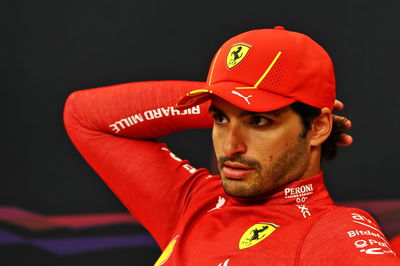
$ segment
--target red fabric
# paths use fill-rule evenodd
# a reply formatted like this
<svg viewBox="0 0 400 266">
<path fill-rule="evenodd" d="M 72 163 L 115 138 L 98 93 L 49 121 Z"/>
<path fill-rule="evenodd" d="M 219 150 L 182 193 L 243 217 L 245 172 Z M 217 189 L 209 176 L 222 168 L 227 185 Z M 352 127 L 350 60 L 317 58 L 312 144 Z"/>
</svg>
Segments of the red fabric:
<svg viewBox="0 0 400 266">
<path fill-rule="evenodd" d="M 400 235 L 397 235 L 397 236 L 392 239 L 391 239 L 390 243 L 392 247 L 393 251 L 394 251 L 398 254 L 400 254 Z"/>
<path fill-rule="evenodd" d="M 230 197 L 223 192 L 219 176 L 211 176 L 206 169 L 195 169 L 171 153 L 164 144 L 156 142 L 155 138 L 180 130 L 211 127 L 212 122 L 207 113 L 207 105 L 202 105 L 184 113 L 171 108 L 182 93 L 204 86 L 201 82 L 160 81 L 131 83 L 75 92 L 67 99 L 64 116 L 66 128 L 71 139 L 82 155 L 121 200 L 129 210 L 149 231 L 164 250 L 172 239 L 175 244 L 163 265 L 339 265 L 400 265 L 399 261 L 389 247 L 377 224 L 370 215 L 361 210 L 335 206 L 324 186 L 322 173 L 312 178 L 292 183 L 269 196 L 250 200 L 241 200 Z"/>
</svg>

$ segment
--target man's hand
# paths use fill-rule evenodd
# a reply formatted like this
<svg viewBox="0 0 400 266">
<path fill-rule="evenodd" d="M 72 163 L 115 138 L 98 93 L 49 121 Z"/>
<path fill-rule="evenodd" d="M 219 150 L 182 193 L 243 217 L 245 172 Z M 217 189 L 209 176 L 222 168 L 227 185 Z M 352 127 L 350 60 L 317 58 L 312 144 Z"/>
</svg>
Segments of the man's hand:
<svg viewBox="0 0 400 266">
<path fill-rule="evenodd" d="M 342 146 L 349 146 L 352 144 L 353 140 L 353 139 L 350 135 L 346 134 L 341 134 L 339 139 L 337 143 L 335 144 Z M 347 131 L 351 129 L 352 124 L 350 120 L 349 121 L 346 117 L 335 115 L 333 115 L 333 119 L 337 121 L 344 121 L 345 130 Z M 334 110 L 339 111 L 340 111 L 344 108 L 344 104 L 340 101 L 336 99 L 334 103 Z"/>
</svg>

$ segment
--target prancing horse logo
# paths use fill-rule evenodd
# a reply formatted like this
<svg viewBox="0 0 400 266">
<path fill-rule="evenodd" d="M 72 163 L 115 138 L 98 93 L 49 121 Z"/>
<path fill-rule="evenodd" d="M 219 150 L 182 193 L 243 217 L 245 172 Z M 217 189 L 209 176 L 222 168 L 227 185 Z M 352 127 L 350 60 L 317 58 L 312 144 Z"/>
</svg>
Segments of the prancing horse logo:
<svg viewBox="0 0 400 266">
<path fill-rule="evenodd" d="M 233 45 L 229 51 L 226 60 L 226 64 L 229 69 L 233 68 L 234 67 L 240 63 L 245 58 L 249 51 L 251 46 L 247 44 L 242 43 L 238 43 L 238 44 Z"/>
<path fill-rule="evenodd" d="M 257 244 L 266 238 L 276 230 L 279 226 L 279 225 L 272 223 L 268 223 L 262 222 L 254 225 L 249 228 L 242 236 L 239 242 L 239 249 L 243 249 L 248 248 Z"/>
</svg>

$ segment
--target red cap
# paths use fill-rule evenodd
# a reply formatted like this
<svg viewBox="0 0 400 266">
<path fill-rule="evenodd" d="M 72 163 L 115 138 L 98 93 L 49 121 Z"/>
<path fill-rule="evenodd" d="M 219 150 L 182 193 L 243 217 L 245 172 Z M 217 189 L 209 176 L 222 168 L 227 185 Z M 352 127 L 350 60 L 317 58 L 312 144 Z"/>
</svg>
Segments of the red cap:
<svg viewBox="0 0 400 266">
<path fill-rule="evenodd" d="M 285 30 L 282 26 L 278 26 L 273 29 L 262 29 L 249 31 L 236 36 L 225 42 L 215 55 L 211 64 L 207 80 L 207 86 L 202 89 L 192 91 L 180 99 L 177 105 L 177 109 L 185 109 L 209 100 L 212 94 L 216 95 L 233 104 L 243 109 L 257 112 L 270 111 L 284 107 L 296 101 L 318 108 L 328 107 L 331 111 L 336 97 L 334 69 L 332 62 L 326 51 L 312 39 L 303 34 Z"/>
</svg>

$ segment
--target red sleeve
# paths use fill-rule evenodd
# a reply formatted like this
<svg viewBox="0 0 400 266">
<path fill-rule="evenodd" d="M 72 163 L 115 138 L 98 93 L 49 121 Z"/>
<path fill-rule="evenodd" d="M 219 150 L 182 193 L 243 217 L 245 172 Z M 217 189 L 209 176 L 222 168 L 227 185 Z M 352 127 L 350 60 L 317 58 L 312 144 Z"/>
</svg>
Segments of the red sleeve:
<svg viewBox="0 0 400 266">
<path fill-rule="evenodd" d="M 187 161 L 183 161 L 176 157 L 166 148 L 165 144 L 159 143 L 153 139 L 178 131 L 193 128 L 211 128 L 212 122 L 208 114 L 206 105 L 197 106 L 185 111 L 178 111 L 173 107 L 177 101 L 187 90 L 199 88 L 205 85 L 201 82 L 175 81 L 158 81 L 156 82 L 138 82 L 78 91 L 71 94 L 66 101 L 64 113 L 64 121 L 67 132 L 75 146 L 91 166 L 119 198 L 128 209 L 153 235 L 162 248 L 166 245 L 173 230 L 188 201 L 189 190 L 192 190 L 200 176 L 209 175 L 205 169 L 196 170 L 189 165 Z"/>
<path fill-rule="evenodd" d="M 400 235 L 399 235 L 395 236 L 395 237 L 391 239 L 390 243 L 392 247 L 392 249 L 396 254 L 400 254 Z"/>
<path fill-rule="evenodd" d="M 387 266 L 396 265 L 400 265 L 400 260 L 392 250 L 387 240 L 374 219 L 369 214 L 364 211 L 357 209 L 339 207 L 333 211 L 327 213 L 314 223 L 312 230 L 308 233 L 300 250 L 299 259 L 299 265 L 383 265 Z"/>
</svg>

